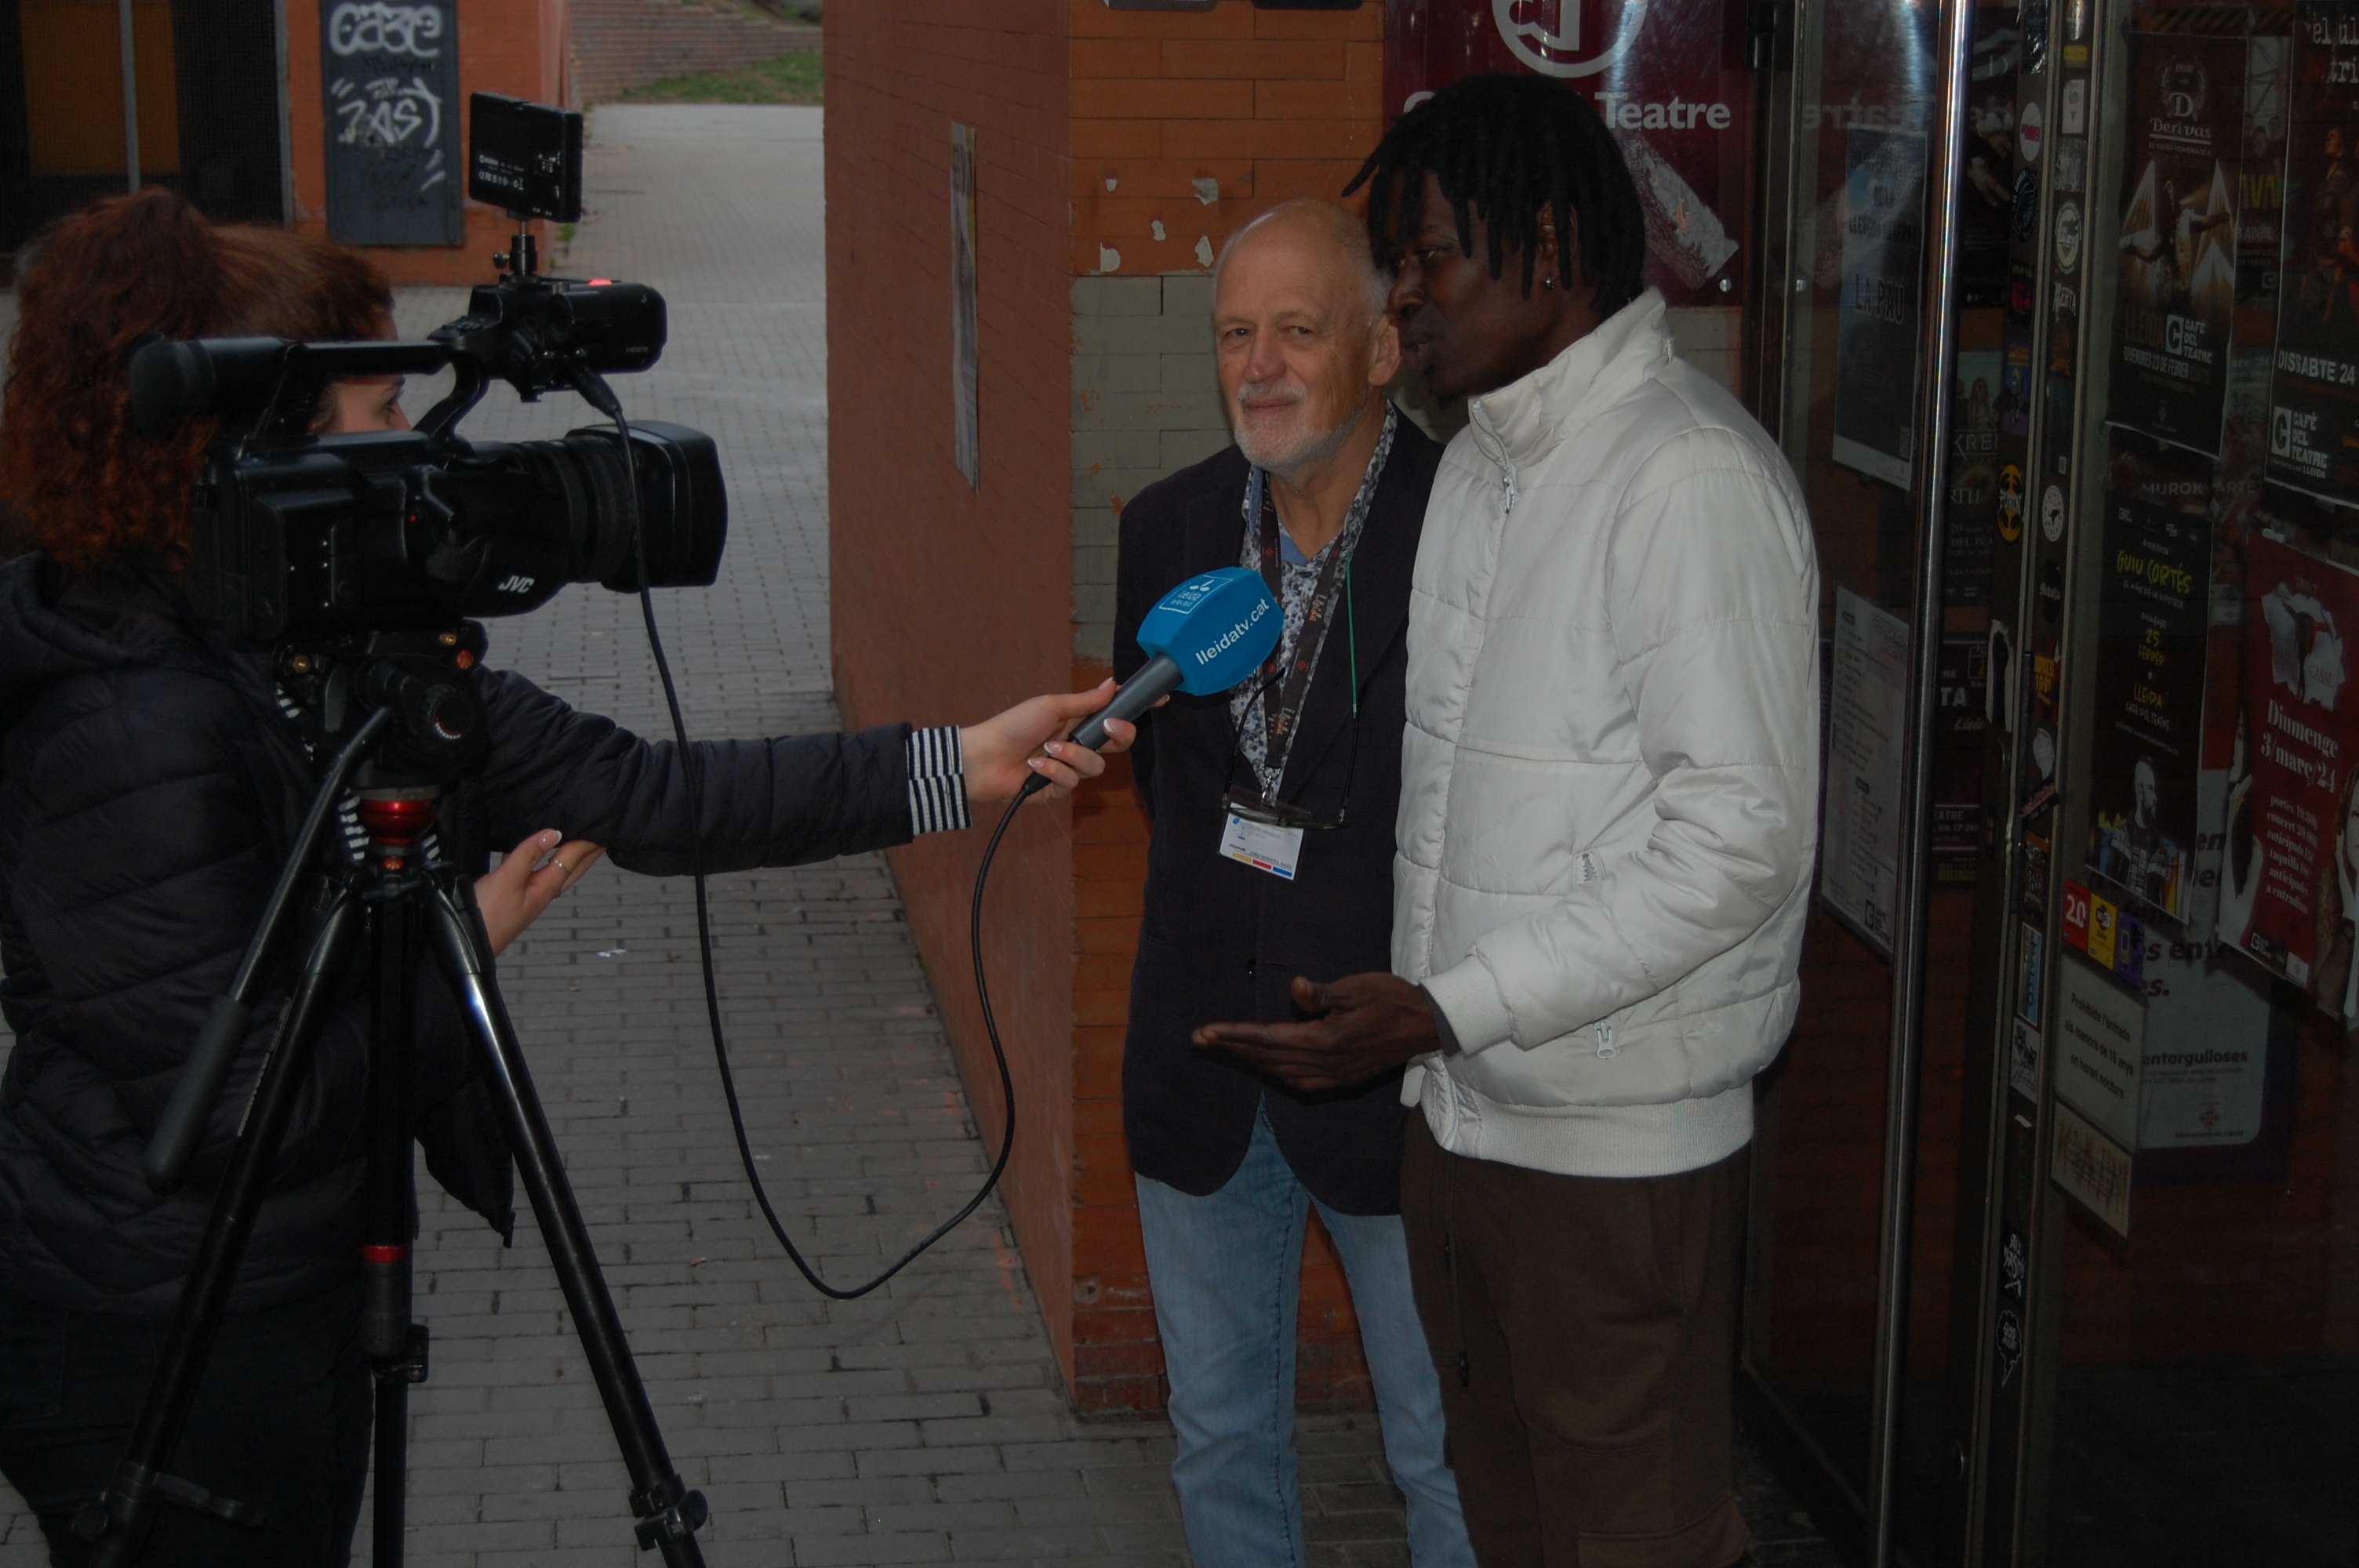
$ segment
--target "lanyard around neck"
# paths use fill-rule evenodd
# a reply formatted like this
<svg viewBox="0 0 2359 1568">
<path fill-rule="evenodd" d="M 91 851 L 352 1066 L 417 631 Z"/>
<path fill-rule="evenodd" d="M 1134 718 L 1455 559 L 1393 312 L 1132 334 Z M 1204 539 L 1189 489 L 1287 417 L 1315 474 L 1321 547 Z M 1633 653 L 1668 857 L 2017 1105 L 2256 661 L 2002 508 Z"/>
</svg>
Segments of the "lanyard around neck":
<svg viewBox="0 0 2359 1568">
<path fill-rule="evenodd" d="M 1269 774 L 1282 780 L 1315 666 L 1321 655 L 1337 593 L 1343 593 L 1347 622 L 1347 651 L 1352 661 L 1345 682 L 1355 726 L 1359 708 L 1355 600 L 1351 589 L 1351 546 L 1357 542 L 1340 536 L 1321 564 L 1292 652 L 1291 663 L 1281 666 L 1278 652 L 1264 665 L 1259 695 L 1265 710 L 1265 758 Z M 1256 465 L 1249 472 L 1246 509 L 1256 531 L 1261 571 L 1266 585 L 1283 605 L 1283 567 L 1279 559 L 1279 527 L 1275 507 L 1267 502 L 1266 470 Z M 1343 534 L 1352 532 L 1348 518 Z"/>
</svg>

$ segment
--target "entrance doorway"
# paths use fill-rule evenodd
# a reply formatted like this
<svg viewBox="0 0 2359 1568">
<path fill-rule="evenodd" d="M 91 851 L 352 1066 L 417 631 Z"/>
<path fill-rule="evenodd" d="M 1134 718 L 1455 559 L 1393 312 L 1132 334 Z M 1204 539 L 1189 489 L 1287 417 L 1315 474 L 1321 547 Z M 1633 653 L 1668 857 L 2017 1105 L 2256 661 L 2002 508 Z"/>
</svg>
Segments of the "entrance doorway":
<svg viewBox="0 0 2359 1568">
<path fill-rule="evenodd" d="M 179 189 L 216 221 L 286 221 L 282 51 L 277 6 L 262 0 L 0 0 L 0 251 L 12 252 L 44 224 L 97 197 L 155 182 Z"/>
<path fill-rule="evenodd" d="M 2359 621 L 2359 7 L 2041 1 L 1960 11 L 1898 0 L 1796 0 L 1766 76 L 1751 384 L 1810 494 L 1826 585 L 1827 784 L 1819 904 L 1794 1042 L 1765 1082 L 1745 1353 L 1749 1422 L 1829 1529 L 1864 1563 L 2098 1564 L 2359 1563 L 2359 1073 L 2354 921 L 2359 896 L 2359 650 L 2345 653 Z"/>
</svg>

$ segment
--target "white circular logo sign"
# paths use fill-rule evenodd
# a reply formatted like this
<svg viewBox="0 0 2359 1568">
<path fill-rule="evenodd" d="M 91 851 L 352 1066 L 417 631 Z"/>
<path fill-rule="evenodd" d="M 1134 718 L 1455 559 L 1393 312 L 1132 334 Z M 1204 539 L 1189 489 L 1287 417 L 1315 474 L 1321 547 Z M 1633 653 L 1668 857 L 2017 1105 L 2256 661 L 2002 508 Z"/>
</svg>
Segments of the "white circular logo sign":
<svg viewBox="0 0 2359 1568">
<path fill-rule="evenodd" d="M 2052 484 L 2047 487 L 2042 500 L 2041 514 L 2041 526 L 2044 536 L 2051 543 L 2060 539 L 2066 520 L 2066 508 L 2064 495 L 2060 486 Z"/>
<path fill-rule="evenodd" d="M 1582 22 L 1583 0 L 1560 0 L 1556 32 L 1547 22 L 1548 6 L 1534 0 L 1492 0 L 1495 18 L 1500 36 L 1518 59 L 1538 72 L 1562 79 L 1595 75 L 1618 60 L 1634 45 L 1644 19 L 1647 0 L 1625 0 L 1610 38 L 1584 38 Z M 1606 0 L 1601 9 L 1611 11 L 1612 0 Z M 1529 19 L 1516 19 L 1520 11 Z"/>
</svg>

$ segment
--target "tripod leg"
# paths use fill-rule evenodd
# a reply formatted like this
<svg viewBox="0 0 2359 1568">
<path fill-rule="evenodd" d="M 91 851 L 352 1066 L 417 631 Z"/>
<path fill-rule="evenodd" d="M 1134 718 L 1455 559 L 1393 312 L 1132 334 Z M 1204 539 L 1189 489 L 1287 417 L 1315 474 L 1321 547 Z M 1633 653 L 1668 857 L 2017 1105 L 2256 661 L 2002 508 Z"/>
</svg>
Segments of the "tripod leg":
<svg viewBox="0 0 2359 1568">
<path fill-rule="evenodd" d="M 359 929 L 359 903 L 345 892 L 328 908 L 308 957 L 300 981 L 281 1015 L 215 1201 L 210 1223 L 190 1267 L 149 1393 L 109 1488 L 101 1498 L 104 1530 L 91 1561 L 94 1568 L 124 1568 L 135 1559 L 152 1523 L 166 1476 L 266 1184 L 269 1168 L 299 1095 L 304 1068 Z M 212 1510 L 227 1517 L 248 1511 L 225 1501 Z"/>
<path fill-rule="evenodd" d="M 418 903 L 406 896 L 374 904 L 367 918 L 372 990 L 367 1220 L 363 1249 L 365 1296 L 362 1329 L 363 1349 L 370 1363 L 375 1390 L 373 1561 L 377 1568 L 397 1568 L 405 1551 L 408 1387 L 425 1376 L 424 1331 L 411 1323 L 413 1186 L 410 1076 L 413 1045 L 413 991 L 418 958 Z"/>
<path fill-rule="evenodd" d="M 429 915 L 432 939 L 475 1036 L 515 1158 L 635 1489 L 630 1499 L 641 1549 L 659 1549 L 669 1568 L 701 1568 L 703 1559 L 692 1531 L 708 1517 L 701 1495 L 686 1488 L 670 1461 L 532 1083 L 519 1041 L 496 987 L 466 883 L 439 881 Z"/>
</svg>

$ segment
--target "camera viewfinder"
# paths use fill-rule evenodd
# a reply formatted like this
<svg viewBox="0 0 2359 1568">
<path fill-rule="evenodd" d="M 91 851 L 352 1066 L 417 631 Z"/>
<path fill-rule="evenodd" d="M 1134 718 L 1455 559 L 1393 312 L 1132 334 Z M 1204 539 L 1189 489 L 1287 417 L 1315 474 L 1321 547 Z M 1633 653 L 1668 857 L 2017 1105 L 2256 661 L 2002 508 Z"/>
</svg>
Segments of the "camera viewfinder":
<svg viewBox="0 0 2359 1568">
<path fill-rule="evenodd" d="M 474 200 L 510 212 L 562 222 L 578 222 L 582 214 L 583 116 L 580 113 L 504 95 L 481 92 L 472 94 L 468 195 Z"/>
</svg>

